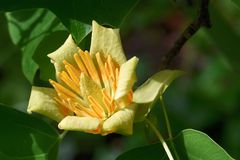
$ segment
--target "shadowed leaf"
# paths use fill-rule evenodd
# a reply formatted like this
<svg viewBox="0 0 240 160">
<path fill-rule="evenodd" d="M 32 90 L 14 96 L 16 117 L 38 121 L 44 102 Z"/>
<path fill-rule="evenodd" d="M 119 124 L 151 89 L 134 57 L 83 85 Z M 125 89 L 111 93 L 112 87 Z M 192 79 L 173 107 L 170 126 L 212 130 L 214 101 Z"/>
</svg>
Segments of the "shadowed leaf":
<svg viewBox="0 0 240 160">
<path fill-rule="evenodd" d="M 190 129 L 186 129 L 181 132 L 173 141 L 175 145 L 178 155 L 181 160 L 233 160 L 233 158 L 229 156 L 227 152 L 211 139 L 209 136 L 202 132 L 196 130 Z M 116 160 L 154 160 L 159 159 L 164 160 L 168 160 L 167 156 L 160 142 L 155 144 L 149 145 L 133 149 L 124 153 L 117 158 Z M 171 146 L 170 144 L 169 147 Z"/>
<path fill-rule="evenodd" d="M 57 159 L 57 154 L 58 146 L 60 139 L 58 134 L 54 128 L 53 128 L 45 122 L 39 119 L 6 106 L 0 105 L 0 125 L 1 129 L 0 136 L 0 159 L 9 160 L 21 159 L 28 160 L 44 160 L 53 159 L 51 160 Z"/>
</svg>

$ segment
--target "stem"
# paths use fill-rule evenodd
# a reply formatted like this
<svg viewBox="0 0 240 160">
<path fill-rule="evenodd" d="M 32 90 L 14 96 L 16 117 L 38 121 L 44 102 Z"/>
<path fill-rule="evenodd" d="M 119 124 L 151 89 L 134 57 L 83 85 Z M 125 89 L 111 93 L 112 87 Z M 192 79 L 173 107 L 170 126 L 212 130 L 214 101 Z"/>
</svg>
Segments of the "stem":
<svg viewBox="0 0 240 160">
<path fill-rule="evenodd" d="M 166 123 L 168 134 L 170 141 L 171 146 L 173 149 L 173 151 L 176 157 L 176 159 L 180 160 L 180 159 L 177 153 L 176 149 L 172 140 L 173 139 L 171 127 L 167 112 L 167 110 L 164 102 L 163 99 L 162 94 L 160 97 L 160 100 L 163 111 L 164 116 Z"/>
<path fill-rule="evenodd" d="M 63 139 L 68 132 L 68 130 L 67 132 L 66 130 L 62 132 L 59 136 L 60 139 Z"/>
<path fill-rule="evenodd" d="M 164 97 L 160 96 L 160 100 L 163 111 L 164 116 L 166 123 L 168 133 L 169 139 L 172 139 L 173 138 L 172 133 L 172 132 L 169 120 L 168 115 L 166 109 L 165 102 L 164 104 L 163 98 Z"/>
<path fill-rule="evenodd" d="M 174 159 L 168 146 L 167 145 L 167 144 L 158 130 L 151 122 L 151 120 L 150 122 L 147 118 L 146 121 L 152 129 L 158 138 L 160 142 L 161 142 L 164 149 L 169 159 L 170 160 L 174 160 Z"/>
<path fill-rule="evenodd" d="M 211 26 L 210 18 L 209 13 L 208 7 L 209 3 L 210 0 L 201 0 L 198 17 L 189 25 L 175 42 L 173 46 L 169 51 L 168 53 L 167 53 L 162 57 L 160 69 L 164 69 L 168 68 L 173 59 L 178 55 L 181 49 L 186 42 L 202 27 L 210 28 Z"/>
</svg>

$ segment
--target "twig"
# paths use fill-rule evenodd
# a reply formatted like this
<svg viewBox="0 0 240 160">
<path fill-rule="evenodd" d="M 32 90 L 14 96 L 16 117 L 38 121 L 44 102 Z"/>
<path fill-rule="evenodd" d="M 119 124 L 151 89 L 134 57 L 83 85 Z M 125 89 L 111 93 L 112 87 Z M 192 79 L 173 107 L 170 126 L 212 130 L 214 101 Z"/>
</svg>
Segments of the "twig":
<svg viewBox="0 0 240 160">
<path fill-rule="evenodd" d="M 167 68 L 174 58 L 175 57 L 176 57 L 185 43 L 203 26 L 204 27 L 210 28 L 211 26 L 210 18 L 209 13 L 208 7 L 209 3 L 210 0 L 200 0 L 201 2 L 199 10 L 199 15 L 185 30 L 176 41 L 173 46 L 169 51 L 169 52 L 162 57 L 161 64 L 160 68 L 161 70 Z"/>
</svg>

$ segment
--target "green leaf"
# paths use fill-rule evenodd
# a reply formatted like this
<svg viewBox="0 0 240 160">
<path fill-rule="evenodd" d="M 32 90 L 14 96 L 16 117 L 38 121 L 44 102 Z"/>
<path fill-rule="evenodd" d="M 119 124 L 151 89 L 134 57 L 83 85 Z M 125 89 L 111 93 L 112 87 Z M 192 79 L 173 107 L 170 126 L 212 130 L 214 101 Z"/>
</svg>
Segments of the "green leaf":
<svg viewBox="0 0 240 160">
<path fill-rule="evenodd" d="M 98 23 L 103 24 L 114 25 L 112 26 L 118 27 L 127 14 L 139 0 L 129 0 L 125 1 L 119 0 L 111 1 L 113 0 L 83 0 L 79 1 L 73 0 L 66 0 L 62 1 L 52 0 L 50 1 L 40 0 L 36 2 L 34 1 L 29 2 L 28 0 L 24 0 L 20 1 L 16 0 L 6 1 L 0 5 L 0 11 L 10 11 L 29 8 L 46 8 L 54 12 L 57 16 L 68 29 L 73 36 L 77 44 L 90 32 L 90 27 L 92 20 L 96 20 Z"/>
<path fill-rule="evenodd" d="M 173 139 L 178 155 L 181 160 L 233 160 L 233 158 L 221 147 L 209 137 L 209 136 L 202 132 L 196 130 L 190 129 L 186 129 L 181 132 L 177 137 Z M 150 145 L 149 145 L 133 149 L 124 153 L 117 158 L 116 160 L 155 160 L 157 159 L 166 160 L 168 159 L 164 150 L 163 149 L 162 144 L 158 143 Z M 171 145 L 168 146 L 171 147 Z"/>
<path fill-rule="evenodd" d="M 50 59 L 47 55 L 51 52 L 56 50 L 57 47 L 58 49 L 60 45 L 63 44 L 68 35 L 68 33 L 64 31 L 55 31 L 57 32 L 53 32 L 50 34 L 45 36 L 39 44 L 35 51 L 35 52 L 32 58 L 38 64 L 40 72 L 40 80 L 42 80 L 47 83 L 49 79 L 55 79 L 56 76 L 55 71 L 54 65 L 51 63 L 50 64 Z M 36 80 L 36 79 L 34 79 L 34 84 Z M 34 77 L 36 78 L 36 76 Z M 49 45 L 50 44 L 52 45 Z"/>
<path fill-rule="evenodd" d="M 159 96 L 163 94 L 167 88 L 171 83 L 173 80 L 182 75 L 183 75 L 184 72 L 179 70 L 164 70 L 157 73 L 150 78 L 134 92 L 133 99 L 134 102 L 138 104 L 137 111 L 135 117 L 135 122 L 143 121 L 149 112 L 150 112 L 153 105 Z"/>
<path fill-rule="evenodd" d="M 30 160 L 46 160 L 50 159 L 52 160 L 57 159 L 58 146 L 60 139 L 58 134 L 54 128 L 53 128 L 45 122 L 39 119 L 6 106 L 0 105 L 0 125 L 1 129 L 0 136 L 0 159 L 9 160 L 15 160 L 19 159 Z"/>
<path fill-rule="evenodd" d="M 10 35 L 13 41 L 16 45 L 20 46 L 23 54 L 22 58 L 22 62 L 23 72 L 27 79 L 32 83 L 36 73 L 39 68 L 48 67 L 48 69 L 40 73 L 40 77 L 45 80 L 46 77 L 51 78 L 51 76 L 54 71 L 53 65 L 50 65 L 50 60 L 45 56 L 51 49 L 51 51 L 55 49 L 54 47 L 59 46 L 58 44 L 62 43 L 61 39 L 55 39 L 53 42 L 52 39 L 48 41 L 44 38 L 50 35 L 59 31 L 64 31 L 65 29 L 63 25 L 57 20 L 55 15 L 49 11 L 42 9 L 31 9 L 33 10 L 17 11 L 18 12 L 5 13 L 8 20 L 8 24 Z M 36 52 L 42 54 L 39 59 L 37 58 L 33 61 L 33 56 Z M 50 44 L 52 45 L 43 46 L 39 46 L 44 39 L 46 44 Z M 45 60 L 42 58 L 44 54 Z"/>
<path fill-rule="evenodd" d="M 53 13 L 54 12 L 72 35 L 78 45 L 91 31 L 91 24 L 93 19 L 102 24 L 118 27 L 126 15 L 139 0 L 131 0 L 122 2 L 121 0 L 114 1 L 108 0 L 103 1 L 93 0 L 89 0 L 77 1 L 73 0 L 63 1 L 45 1 L 41 0 L 37 2 L 30 2 L 26 0 L 21 1 L 13 0 L 0 3 L 0 11 L 13 11 L 22 9 L 37 8 L 45 8 L 47 9 L 30 10 L 23 10 L 7 14 L 7 18 L 9 23 L 9 31 L 14 43 L 19 45 L 23 53 L 23 58 L 22 63 L 23 67 L 23 71 L 28 80 L 32 83 L 37 70 L 45 68 L 50 68 L 50 69 L 40 73 L 40 79 L 45 80 L 52 77 L 53 68 L 44 57 L 46 54 L 46 49 L 58 48 L 63 41 L 64 40 L 56 38 L 54 41 L 46 41 L 45 37 L 56 31 L 66 30 Z M 40 47 L 43 51 L 42 55 L 38 54 L 34 60 L 32 58 L 40 44 L 44 39 L 46 44 L 52 44 L 45 47 Z M 56 48 L 53 43 L 59 44 Z M 50 9 L 52 12 L 45 10 Z M 48 52 L 55 51 L 52 50 Z"/>
</svg>

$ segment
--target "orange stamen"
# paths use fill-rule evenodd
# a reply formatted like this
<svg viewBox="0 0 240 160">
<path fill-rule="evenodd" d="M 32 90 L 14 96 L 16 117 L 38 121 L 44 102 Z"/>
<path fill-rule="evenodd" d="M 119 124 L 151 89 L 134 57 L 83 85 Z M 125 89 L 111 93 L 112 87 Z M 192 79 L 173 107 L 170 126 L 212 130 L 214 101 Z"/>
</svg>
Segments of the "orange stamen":
<svg viewBox="0 0 240 160">
<path fill-rule="evenodd" d="M 79 79 L 81 72 L 75 68 L 75 67 L 70 64 L 65 60 L 62 62 L 65 64 L 65 68 L 69 74 L 72 80 L 77 84 L 79 84 Z"/>
<path fill-rule="evenodd" d="M 132 89 L 125 97 L 115 102 L 114 98 L 117 88 L 119 76 L 120 69 L 118 65 L 114 61 L 110 55 L 106 57 L 101 57 L 100 52 L 95 54 L 96 65 L 94 62 L 88 51 L 83 51 L 79 49 L 78 53 L 74 54 L 75 65 L 71 64 L 65 60 L 62 62 L 65 66 L 65 71 L 61 71 L 59 74 L 59 77 L 64 84 L 60 84 L 50 79 L 49 81 L 55 89 L 57 93 L 58 97 L 54 97 L 55 101 L 59 104 L 59 110 L 65 115 L 74 114 L 80 117 L 94 117 L 103 120 L 110 116 L 119 109 L 120 109 L 131 103 L 133 98 L 133 94 Z M 83 72 L 86 75 L 101 87 L 102 87 L 100 101 L 97 101 L 91 94 L 87 96 L 86 95 L 82 95 L 80 87 L 80 76 Z M 96 130 L 96 133 L 100 132 L 100 130 Z"/>
<path fill-rule="evenodd" d="M 82 61 L 77 53 L 75 55 L 74 53 L 74 58 L 78 66 L 81 71 L 82 72 L 89 76 L 89 75 Z"/>
<path fill-rule="evenodd" d="M 66 84 L 68 84 L 66 85 L 78 94 L 80 95 L 80 89 L 79 84 L 76 84 L 69 76 L 65 71 L 62 71 L 59 75 L 60 79 Z"/>
<path fill-rule="evenodd" d="M 93 62 L 88 52 L 86 50 L 85 52 L 81 51 L 80 52 L 80 56 L 82 59 L 88 71 L 88 72 L 93 80 L 98 84 L 100 85 L 100 81 L 97 71 Z"/>
<path fill-rule="evenodd" d="M 103 97 L 103 101 L 108 111 L 109 114 L 110 112 L 110 114 L 114 112 L 113 98 L 112 100 L 107 93 L 106 89 L 103 89 L 102 91 Z"/>
<path fill-rule="evenodd" d="M 51 80 L 49 80 L 52 85 L 58 93 L 63 93 L 67 95 L 68 96 L 72 97 L 73 98 L 77 98 L 77 95 L 75 94 L 71 91 L 64 87 L 58 83 L 50 79 Z"/>
<path fill-rule="evenodd" d="M 95 113 L 101 117 L 102 118 L 103 118 L 105 117 L 105 113 L 103 108 L 92 96 L 88 96 L 88 99 L 90 103 L 92 108 L 95 112 Z"/>
<path fill-rule="evenodd" d="M 100 55 L 100 53 L 97 53 L 96 56 L 97 61 L 100 71 L 101 75 L 104 85 L 104 87 L 108 89 L 109 91 L 109 83 L 106 71 L 101 58 Z"/>
</svg>

